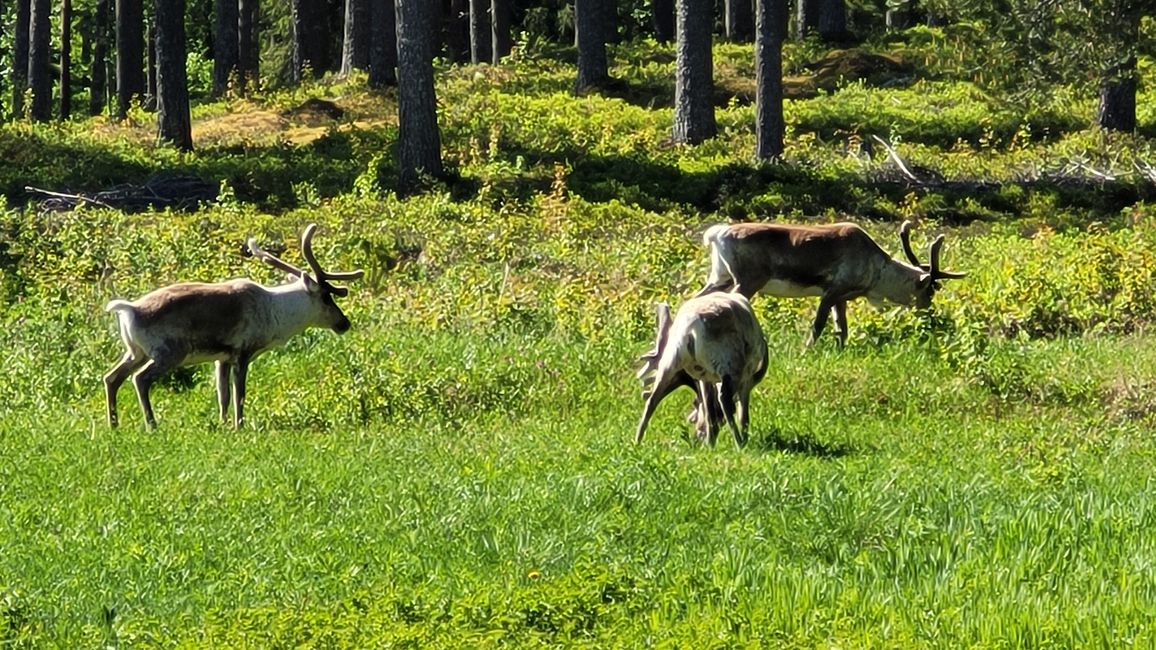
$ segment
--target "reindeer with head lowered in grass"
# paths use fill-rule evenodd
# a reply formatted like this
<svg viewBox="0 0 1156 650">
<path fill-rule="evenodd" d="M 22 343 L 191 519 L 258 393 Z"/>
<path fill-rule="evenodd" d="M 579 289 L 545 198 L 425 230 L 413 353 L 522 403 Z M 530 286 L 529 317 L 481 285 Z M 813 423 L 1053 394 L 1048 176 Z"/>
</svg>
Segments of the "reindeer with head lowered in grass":
<svg viewBox="0 0 1156 650">
<path fill-rule="evenodd" d="M 920 263 L 910 244 L 910 222 L 903 222 L 899 235 L 908 262 L 892 258 L 858 225 L 851 223 L 808 225 L 749 223 L 711 226 L 703 235 L 704 244 L 710 249 L 711 268 L 706 285 L 697 295 L 702 296 L 717 291 L 735 291 L 751 299 L 756 293 L 785 297 L 819 296 L 821 300 L 806 345 L 811 346 L 822 332 L 831 313 L 835 316 L 839 345 L 844 346 L 847 335 L 846 307 L 849 300 L 864 296 L 877 307 L 889 302 L 922 309 L 929 307 L 941 280 L 962 278 L 967 274 L 942 270 L 939 264 L 944 235 L 939 236 L 930 244 L 929 264 Z"/>
<path fill-rule="evenodd" d="M 643 383 L 645 404 L 634 442 L 640 443 L 655 408 L 664 397 L 680 386 L 692 387 L 696 396 L 690 419 L 694 422 L 699 437 L 714 445 L 721 419 L 725 418 L 737 445 L 742 446 L 746 443 L 751 391 L 767 372 L 768 355 L 764 336 L 746 297 L 736 293 L 713 293 L 688 300 L 682 304 L 672 321 L 669 304 L 657 304 L 658 318 L 655 348 L 642 357 L 643 365 L 637 374 Z"/>
<path fill-rule="evenodd" d="M 350 329 L 350 322 L 333 298 L 347 295 L 347 289 L 330 282 L 361 278 L 363 271 L 327 272 L 318 263 L 311 247 L 316 224 L 305 228 L 300 248 L 312 271 L 304 271 L 261 249 L 251 237 L 247 243 L 247 253 L 291 275 L 292 282 L 267 288 L 246 278 L 217 283 L 179 283 L 157 289 L 134 301 L 111 300 L 104 309 L 116 314 L 126 351 L 121 360 L 104 376 L 109 426 L 117 426 L 117 390 L 131 374 L 148 429 L 157 426 L 148 392 L 155 381 L 177 367 L 215 361 L 219 411 L 222 421 L 226 421 L 231 399 L 234 427 L 242 426 L 246 376 L 251 362 L 258 354 L 278 346 L 309 327 L 326 327 L 340 334 Z"/>
</svg>

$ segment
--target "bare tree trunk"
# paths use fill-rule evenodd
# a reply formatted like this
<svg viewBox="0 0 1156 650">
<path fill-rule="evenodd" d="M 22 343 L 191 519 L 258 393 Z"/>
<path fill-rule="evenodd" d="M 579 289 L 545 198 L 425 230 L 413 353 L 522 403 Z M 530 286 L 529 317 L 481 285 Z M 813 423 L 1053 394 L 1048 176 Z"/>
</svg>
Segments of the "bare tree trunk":
<svg viewBox="0 0 1156 650">
<path fill-rule="evenodd" d="M 237 0 L 214 0 L 214 59 L 212 83 L 212 96 L 219 99 L 226 93 L 231 76 L 237 72 L 239 67 L 239 9 Z"/>
<path fill-rule="evenodd" d="M 24 117 L 24 94 L 28 86 L 29 56 L 30 44 L 29 40 L 30 30 L 31 0 L 16 0 L 16 18 L 14 27 L 13 48 L 12 80 L 13 94 L 13 116 L 17 118 Z"/>
<path fill-rule="evenodd" d="M 0 92 L 0 124 L 6 121 L 8 117 L 4 111 L 2 92 Z M 0 43 L 6 42 L 4 29 L 6 25 L 3 21 L 0 21 Z M 0 0 L 0 16 L 6 15 L 6 11 L 5 0 Z M 0 78 L 0 91 L 3 91 L 4 87 L 3 80 Z"/>
<path fill-rule="evenodd" d="M 827 43 L 845 41 L 849 35 L 847 27 L 846 8 L 845 0 L 820 0 L 820 11 L 818 16 L 817 29 L 820 38 Z"/>
<path fill-rule="evenodd" d="M 459 63 L 470 60 L 470 0 L 449 0 L 449 5 L 445 28 L 446 34 L 446 46 L 448 58 L 455 63 Z"/>
<path fill-rule="evenodd" d="M 90 92 L 89 113 L 94 116 L 103 114 L 107 103 L 107 86 L 106 69 L 108 57 L 110 6 L 109 0 L 97 0 L 95 7 L 93 19 L 93 43 L 90 76 Z"/>
<path fill-rule="evenodd" d="M 1137 57 L 1133 55 L 1127 59 L 1113 66 L 1106 72 L 1100 83 L 1099 92 L 1099 101 L 1096 113 L 1096 124 L 1104 129 L 1131 132 L 1137 129 L 1137 92 L 1138 88 Z"/>
<path fill-rule="evenodd" d="M 193 149 L 187 81 L 185 29 L 184 24 L 185 0 L 155 0 L 154 41 L 156 45 L 157 73 L 158 142 L 171 144 L 182 150 L 189 151 Z"/>
<path fill-rule="evenodd" d="M 61 10 L 60 63 L 59 98 L 59 120 L 64 121 L 69 120 L 71 115 L 72 94 L 71 87 L 71 37 L 72 7 L 71 0 L 62 0 Z"/>
<path fill-rule="evenodd" d="M 393 0 L 370 0 L 371 30 L 370 64 L 368 82 L 371 87 L 397 86 L 397 57 L 396 12 Z"/>
<path fill-rule="evenodd" d="M 800 39 L 811 33 L 816 33 L 823 42 L 836 42 L 844 40 L 848 37 L 845 0 L 797 0 L 796 38 Z"/>
<path fill-rule="evenodd" d="M 674 0 L 651 0 L 652 24 L 656 41 L 660 43 L 669 43 L 675 40 L 675 25 L 674 4 Z"/>
<path fill-rule="evenodd" d="M 677 13 L 676 81 L 673 136 L 674 141 L 692 144 L 696 144 L 715 136 L 717 131 L 713 102 L 712 24 L 713 2 L 709 0 L 677 0 Z"/>
<path fill-rule="evenodd" d="M 795 38 L 800 40 L 806 37 L 810 33 L 817 31 L 818 25 L 819 4 L 823 0 L 796 0 Z"/>
<path fill-rule="evenodd" d="M 511 23 L 511 13 L 510 0 L 491 0 L 492 54 L 492 63 L 497 64 L 512 52 Z"/>
<path fill-rule="evenodd" d="M 433 53 L 434 7 L 428 0 L 396 0 L 398 29 L 398 68 L 399 72 L 398 111 L 399 193 L 403 195 L 419 190 L 423 176 L 442 176 L 440 134 L 437 122 L 436 101 L 432 60 Z"/>
<path fill-rule="evenodd" d="M 369 6 L 366 0 L 345 0 L 344 23 L 344 33 L 342 53 L 341 74 L 346 77 L 354 70 L 364 70 L 368 68 L 369 62 L 369 40 L 368 35 L 370 24 L 370 15 Z"/>
<path fill-rule="evenodd" d="M 147 111 L 155 111 L 157 106 L 157 72 L 156 49 L 156 30 L 155 17 L 148 22 L 146 29 L 146 44 L 147 48 L 146 65 L 146 89 L 144 106 Z"/>
<path fill-rule="evenodd" d="M 490 7 L 490 0 L 469 0 L 470 50 L 470 59 L 473 64 L 488 62 L 492 54 L 490 17 L 489 13 Z"/>
<path fill-rule="evenodd" d="M 259 13 L 259 0 L 239 0 L 238 9 L 238 54 L 240 70 L 240 83 L 242 92 L 246 93 L 258 90 L 259 74 L 259 43 L 257 34 Z"/>
<path fill-rule="evenodd" d="M 753 25 L 754 21 L 752 13 L 751 0 L 725 0 L 725 30 L 726 38 L 733 42 L 750 42 L 754 36 Z"/>
<path fill-rule="evenodd" d="M 291 52 L 293 81 L 301 81 L 305 70 L 309 69 L 312 77 L 319 78 L 328 68 L 329 59 L 325 41 L 325 20 L 318 0 L 292 0 L 291 11 L 291 25 L 293 34 Z"/>
<path fill-rule="evenodd" d="M 757 97 L 756 104 L 756 158 L 762 160 L 778 160 L 782 158 L 784 147 L 785 119 L 783 110 L 782 47 L 787 28 L 787 0 L 757 0 L 755 56 Z"/>
<path fill-rule="evenodd" d="M 126 117 L 134 99 L 139 98 L 145 89 L 144 66 L 145 61 L 143 11 L 141 0 L 116 0 L 116 45 L 117 51 L 116 74 L 116 90 L 117 96 L 116 117 L 120 119 Z"/>
<path fill-rule="evenodd" d="M 30 37 L 29 56 L 27 64 L 29 85 L 32 93 L 30 116 L 34 121 L 48 121 L 51 117 L 51 109 L 52 89 L 50 71 L 50 49 L 51 45 L 50 22 L 50 0 L 32 0 L 30 17 Z"/>
<path fill-rule="evenodd" d="M 575 29 L 578 48 L 577 75 L 575 85 L 575 93 L 582 93 L 604 84 L 609 80 L 608 63 L 605 40 L 605 35 L 609 31 L 604 24 L 608 18 L 601 0 L 575 0 Z"/>
</svg>

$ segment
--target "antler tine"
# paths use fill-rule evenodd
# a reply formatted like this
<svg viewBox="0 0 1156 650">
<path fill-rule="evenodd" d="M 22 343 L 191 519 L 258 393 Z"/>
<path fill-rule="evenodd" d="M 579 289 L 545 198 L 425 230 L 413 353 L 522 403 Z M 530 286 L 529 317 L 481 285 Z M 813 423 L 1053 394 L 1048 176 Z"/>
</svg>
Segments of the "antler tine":
<svg viewBox="0 0 1156 650">
<path fill-rule="evenodd" d="M 653 348 L 640 356 L 639 361 L 643 363 L 635 375 L 646 384 L 649 379 L 648 375 L 653 375 L 656 370 L 670 320 L 670 309 L 669 304 L 659 301 L 656 305 L 657 321 L 657 331 L 655 343 Z"/>
<path fill-rule="evenodd" d="M 930 271 L 932 278 L 938 278 L 942 276 L 939 270 L 940 255 L 942 246 L 944 241 L 944 235 L 940 234 L 930 245 Z"/>
<path fill-rule="evenodd" d="M 312 240 L 317 228 L 317 224 L 313 223 L 308 225 L 305 229 L 302 235 L 301 244 L 302 253 L 313 272 L 315 278 L 318 282 L 325 280 L 326 276 L 323 270 L 317 261 L 312 250 Z"/>
<path fill-rule="evenodd" d="M 299 276 L 304 273 L 301 269 L 284 261 L 259 247 L 254 237 L 250 237 L 247 242 L 247 247 L 250 254 L 270 265 L 280 269 L 288 273 Z"/>
<path fill-rule="evenodd" d="M 307 226 L 302 236 L 302 252 L 319 282 L 327 282 L 331 280 L 353 280 L 361 278 L 364 274 L 364 270 L 359 270 L 344 272 L 325 272 L 314 255 L 312 248 L 312 240 L 318 225 L 314 223 Z M 346 295 L 346 289 L 339 287 L 331 287 L 337 295 L 342 296 Z"/>
<path fill-rule="evenodd" d="M 912 224 L 910 220 L 905 220 L 901 225 L 899 233 L 904 252 L 909 262 L 914 266 L 919 267 L 923 267 L 916 256 L 912 248 L 910 241 L 910 231 Z"/>
<path fill-rule="evenodd" d="M 944 237 L 941 233 L 932 243 L 930 252 L 931 260 L 931 273 L 933 278 L 937 280 L 942 279 L 960 279 L 966 277 L 967 273 L 963 272 L 945 271 L 940 268 L 940 254 L 944 239 Z"/>
</svg>

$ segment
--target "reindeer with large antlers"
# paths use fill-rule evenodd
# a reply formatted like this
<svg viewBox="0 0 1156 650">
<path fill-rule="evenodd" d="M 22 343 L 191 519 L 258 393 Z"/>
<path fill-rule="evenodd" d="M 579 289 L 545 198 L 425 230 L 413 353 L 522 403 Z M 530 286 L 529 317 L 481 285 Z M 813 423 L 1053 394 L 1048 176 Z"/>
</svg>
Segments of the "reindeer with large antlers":
<svg viewBox="0 0 1156 650">
<path fill-rule="evenodd" d="M 939 236 L 930 244 L 929 264 L 920 263 L 910 244 L 910 222 L 904 222 L 899 230 L 902 247 L 909 263 L 891 257 L 857 224 L 802 225 L 754 223 L 711 226 L 703 235 L 704 244 L 710 248 L 711 268 L 706 285 L 697 295 L 704 295 L 716 291 L 735 291 L 751 299 L 757 293 L 783 297 L 819 296 L 821 300 L 806 345 L 811 346 L 822 332 L 831 313 L 835 316 L 839 345 L 844 346 L 847 335 L 846 306 L 849 300 L 864 296 L 878 307 L 886 301 L 909 307 L 928 308 L 941 280 L 963 278 L 966 273 L 946 271 L 939 266 L 943 235 Z"/>
<path fill-rule="evenodd" d="M 232 400 L 234 427 L 242 426 L 246 376 L 251 361 L 260 353 L 280 345 L 309 327 L 327 327 L 340 334 L 350 329 L 350 322 L 333 298 L 347 295 L 347 289 L 330 282 L 359 279 L 364 271 L 325 272 L 315 258 L 311 243 L 317 224 L 308 225 L 302 236 L 301 250 L 312 271 L 304 271 L 261 249 L 251 237 L 246 252 L 297 279 L 286 284 L 266 287 L 244 278 L 218 283 L 180 283 L 157 289 L 134 301 L 112 300 L 104 309 L 116 314 L 126 351 L 120 362 L 105 375 L 108 425 L 117 426 L 117 390 L 131 374 L 148 429 L 157 426 L 149 396 L 150 387 L 159 378 L 177 367 L 215 361 L 219 410 L 222 421 L 227 421 L 228 409 Z"/>
</svg>

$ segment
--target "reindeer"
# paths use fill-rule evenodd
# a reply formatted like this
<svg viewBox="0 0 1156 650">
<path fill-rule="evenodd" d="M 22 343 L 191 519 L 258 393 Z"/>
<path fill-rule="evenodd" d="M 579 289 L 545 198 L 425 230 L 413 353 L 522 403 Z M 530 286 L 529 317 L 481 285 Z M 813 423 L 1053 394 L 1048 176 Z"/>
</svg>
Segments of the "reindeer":
<svg viewBox="0 0 1156 650">
<path fill-rule="evenodd" d="M 721 417 L 725 419 L 739 447 L 746 443 L 751 390 L 766 374 L 768 363 L 767 348 L 763 334 L 746 297 L 736 293 L 714 293 L 689 299 L 680 307 L 672 322 L 668 303 L 657 304 L 658 322 L 655 348 L 642 357 L 643 366 L 638 373 L 644 387 L 645 407 L 634 438 L 636 444 L 642 441 L 648 422 L 659 402 L 678 386 L 689 386 L 695 391 L 696 397 L 690 418 L 695 423 L 698 436 L 714 446 Z"/>
<path fill-rule="evenodd" d="M 302 233 L 301 250 L 312 271 L 306 272 L 261 249 L 251 237 L 248 241 L 246 253 L 288 273 L 294 281 L 269 288 L 244 278 L 218 283 L 178 283 L 155 290 L 134 301 L 111 300 L 104 309 L 117 315 L 120 333 L 126 348 L 124 356 L 105 376 L 108 424 L 117 427 L 117 391 L 130 374 L 149 430 L 157 426 L 148 393 L 155 380 L 178 367 L 214 361 L 220 417 L 226 423 L 232 391 L 233 426 L 242 427 L 246 377 L 251 361 L 262 352 L 278 346 L 309 327 L 327 327 L 341 335 L 352 326 L 333 298 L 347 296 L 348 289 L 329 282 L 361 278 L 363 271 L 325 272 L 317 261 L 311 246 L 316 224 L 310 224 Z"/>
<path fill-rule="evenodd" d="M 967 273 L 946 271 L 939 268 L 943 235 L 938 236 L 930 245 L 929 265 L 920 263 L 910 245 L 911 222 L 905 220 L 900 229 L 900 239 L 908 262 L 892 258 L 857 224 L 802 225 L 753 223 L 713 226 L 704 231 L 703 242 L 710 249 L 711 269 L 706 285 L 697 295 L 702 296 L 715 291 L 735 291 L 751 299 L 757 293 L 783 297 L 820 296 L 820 303 L 806 345 L 812 346 L 823 331 L 830 313 L 834 313 L 840 347 L 844 346 L 847 335 L 846 306 L 848 301 L 863 296 L 878 308 L 886 301 L 920 309 L 929 307 L 941 280 L 963 278 Z"/>
</svg>

